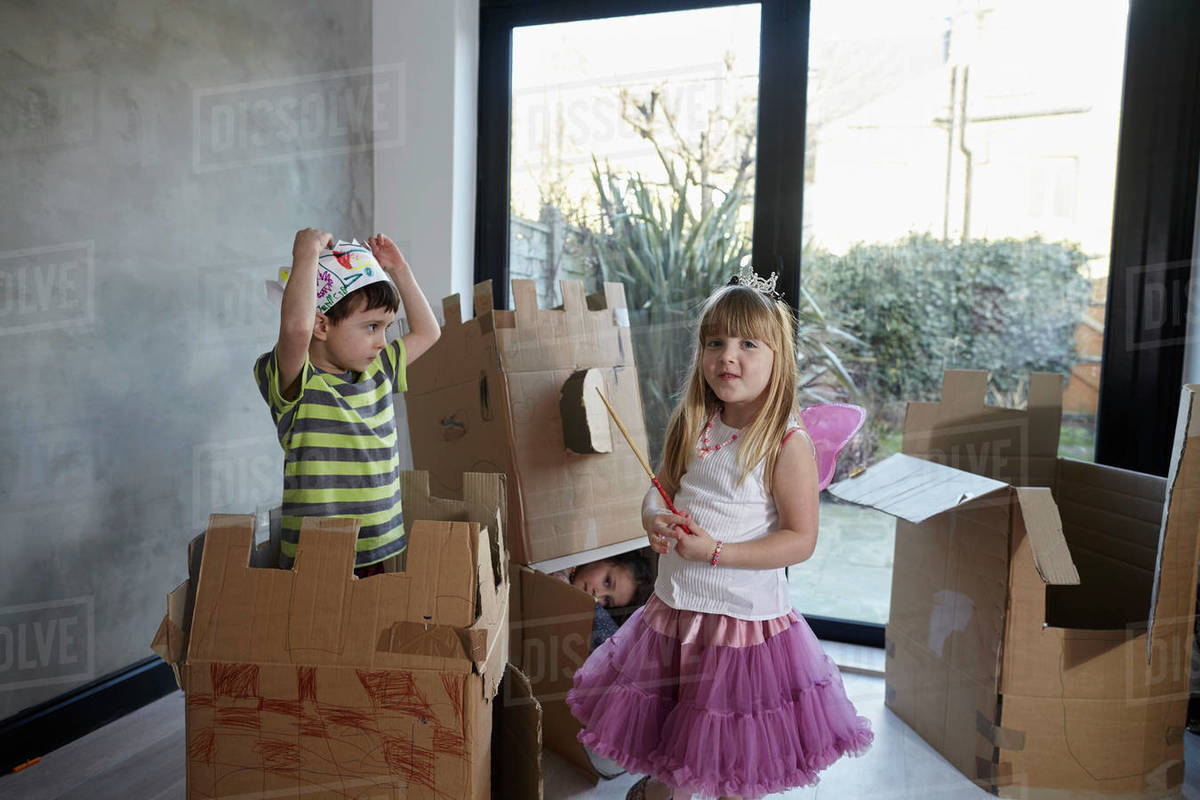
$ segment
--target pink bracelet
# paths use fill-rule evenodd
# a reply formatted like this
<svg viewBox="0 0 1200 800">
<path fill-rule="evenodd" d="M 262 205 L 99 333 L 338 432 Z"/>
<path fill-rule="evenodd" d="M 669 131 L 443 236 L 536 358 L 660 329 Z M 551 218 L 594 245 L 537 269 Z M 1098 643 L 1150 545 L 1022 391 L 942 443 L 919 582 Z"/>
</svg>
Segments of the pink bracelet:
<svg viewBox="0 0 1200 800">
<path fill-rule="evenodd" d="M 710 566 L 714 567 L 718 566 L 719 561 L 723 545 L 723 541 L 717 541 L 714 551 L 710 560 Z"/>
</svg>

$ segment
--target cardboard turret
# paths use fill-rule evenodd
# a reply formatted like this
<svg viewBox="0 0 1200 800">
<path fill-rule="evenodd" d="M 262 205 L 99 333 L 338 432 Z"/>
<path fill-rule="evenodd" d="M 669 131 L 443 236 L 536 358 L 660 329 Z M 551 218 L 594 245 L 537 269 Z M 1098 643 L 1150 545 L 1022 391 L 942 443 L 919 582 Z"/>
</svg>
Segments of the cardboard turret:
<svg viewBox="0 0 1200 800">
<path fill-rule="evenodd" d="M 1056 456 L 1061 409 L 1061 375 L 1033 374 L 1026 410 L 985 406 L 986 372 L 946 372 L 941 403 L 910 403 L 901 452 L 830 488 L 839 499 L 883 510 L 897 518 L 891 605 L 886 635 L 886 705 L 965 775 L 999 796 L 1028 798 L 1102 795 L 1146 798 L 1167 796 L 1181 784 L 1200 539 L 1200 401 L 1195 387 L 1183 387 L 1171 473 L 1165 478 Z"/>
<path fill-rule="evenodd" d="M 277 538 L 256 545 L 253 515 L 211 515 L 207 531 L 189 545 L 189 578 L 168 596 L 168 610 L 152 648 L 171 665 L 186 696 L 187 788 L 188 798 L 290 796 L 465 798 L 484 800 L 492 795 L 492 707 L 508 657 L 509 572 L 502 528 L 504 494 L 501 475 L 464 475 L 464 501 L 430 497 L 424 474 L 401 473 L 409 542 L 404 569 L 359 579 L 352 575 L 358 519 L 304 518 L 295 568 L 278 569 Z M 498 795 L 512 796 L 512 785 L 527 785 L 538 777 L 530 751 L 536 733 L 531 700 L 508 713 L 501 745 Z"/>
<path fill-rule="evenodd" d="M 473 319 L 462 321 L 458 294 L 444 299 L 445 324 L 439 341 L 409 368 L 408 419 L 414 466 L 430 473 L 431 490 L 441 496 L 458 496 L 464 471 L 501 471 L 508 477 L 508 542 L 514 562 L 556 569 L 644 545 L 639 503 L 648 486 L 634 453 L 619 440 L 594 393 L 601 388 L 644 452 L 646 445 L 642 406 L 622 285 L 608 282 L 602 292 L 586 297 L 581 282 L 561 281 L 563 308 L 539 309 L 534 281 L 513 280 L 514 311 L 493 309 L 491 281 L 475 286 Z"/>
</svg>

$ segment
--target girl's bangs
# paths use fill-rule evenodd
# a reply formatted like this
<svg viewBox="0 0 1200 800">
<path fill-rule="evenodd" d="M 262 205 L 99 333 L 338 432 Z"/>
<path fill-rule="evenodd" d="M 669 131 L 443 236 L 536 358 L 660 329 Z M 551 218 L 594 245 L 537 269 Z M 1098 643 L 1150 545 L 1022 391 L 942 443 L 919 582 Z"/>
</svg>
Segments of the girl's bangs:
<svg viewBox="0 0 1200 800">
<path fill-rule="evenodd" d="M 730 287 L 717 296 L 704 312 L 699 331 L 701 342 L 711 336 L 733 336 L 758 340 L 769 343 L 773 343 L 773 314 L 766 301 L 756 290 L 742 287 Z"/>
</svg>

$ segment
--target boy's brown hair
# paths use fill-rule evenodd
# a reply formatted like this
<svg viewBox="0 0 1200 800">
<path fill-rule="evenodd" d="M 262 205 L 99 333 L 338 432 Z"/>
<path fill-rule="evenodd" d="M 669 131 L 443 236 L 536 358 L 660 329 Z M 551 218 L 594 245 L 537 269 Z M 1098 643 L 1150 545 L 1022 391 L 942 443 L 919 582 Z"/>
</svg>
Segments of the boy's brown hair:
<svg viewBox="0 0 1200 800">
<path fill-rule="evenodd" d="M 338 324 L 357 310 L 370 310 L 380 308 L 395 312 L 399 309 L 400 297 L 398 290 L 391 281 L 377 281 L 357 290 L 350 292 L 324 313 L 331 324 Z"/>
</svg>

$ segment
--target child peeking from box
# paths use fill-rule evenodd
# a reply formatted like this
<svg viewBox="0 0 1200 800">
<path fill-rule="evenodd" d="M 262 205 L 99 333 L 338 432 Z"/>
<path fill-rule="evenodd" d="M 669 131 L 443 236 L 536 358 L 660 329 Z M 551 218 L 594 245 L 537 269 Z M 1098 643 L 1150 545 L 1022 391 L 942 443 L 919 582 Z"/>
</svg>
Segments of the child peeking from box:
<svg viewBox="0 0 1200 800">
<path fill-rule="evenodd" d="M 636 552 L 629 552 L 586 563 L 570 569 L 554 572 L 552 576 L 568 582 L 593 597 L 597 603 L 593 622 L 591 648 L 595 648 L 616 633 L 619 624 L 614 617 L 622 621 L 645 603 L 653 589 L 653 580 L 648 561 Z"/>
<path fill-rule="evenodd" d="M 335 242 L 328 232 L 306 227 L 295 235 L 291 269 L 280 271 L 284 283 L 277 345 L 255 361 L 254 376 L 275 422 L 284 457 L 280 567 L 293 566 L 302 517 L 352 517 L 361 519 L 354 571 L 360 578 L 383 571 L 383 561 L 401 555 L 406 548 L 392 392 L 406 390 L 406 368 L 440 338 L 440 327 L 401 252 L 391 239 L 381 233 L 367 239 L 367 248 L 355 242 Z M 384 333 L 402 305 L 411 332 L 388 344 Z"/>
</svg>

